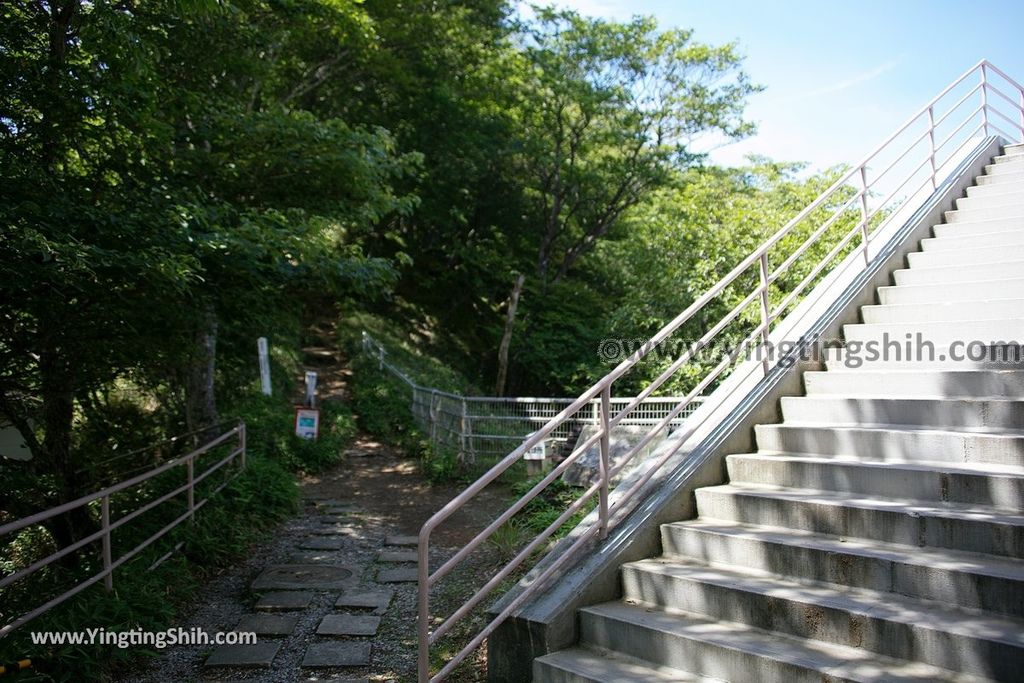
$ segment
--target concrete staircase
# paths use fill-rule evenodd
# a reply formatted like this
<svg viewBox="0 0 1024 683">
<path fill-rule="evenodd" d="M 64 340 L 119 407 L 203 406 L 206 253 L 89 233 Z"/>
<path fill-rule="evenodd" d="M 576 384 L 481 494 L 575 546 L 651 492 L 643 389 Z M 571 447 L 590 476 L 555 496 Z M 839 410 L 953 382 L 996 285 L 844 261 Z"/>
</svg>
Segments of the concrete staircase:
<svg viewBox="0 0 1024 683">
<path fill-rule="evenodd" d="M 782 399 L 783 423 L 757 426 L 758 453 L 727 456 L 728 483 L 696 491 L 698 518 L 662 526 L 663 556 L 622 566 L 622 600 L 588 607 L 579 612 L 579 645 L 534 661 L 534 680 L 559 683 L 645 681 L 1024 681 L 1024 362 L 1005 362 L 993 348 L 977 347 L 972 360 L 954 361 L 950 356 L 959 340 L 1001 341 L 1024 340 L 1024 146 L 1008 146 L 913 255 L 907 269 L 894 273 L 895 286 L 878 289 L 878 304 L 861 308 L 863 323 L 845 326 L 846 352 L 829 360 L 826 371 L 804 373 L 806 395 Z M 934 345 L 935 358 L 909 360 L 855 355 L 851 342 L 901 341 L 919 332 Z"/>
</svg>

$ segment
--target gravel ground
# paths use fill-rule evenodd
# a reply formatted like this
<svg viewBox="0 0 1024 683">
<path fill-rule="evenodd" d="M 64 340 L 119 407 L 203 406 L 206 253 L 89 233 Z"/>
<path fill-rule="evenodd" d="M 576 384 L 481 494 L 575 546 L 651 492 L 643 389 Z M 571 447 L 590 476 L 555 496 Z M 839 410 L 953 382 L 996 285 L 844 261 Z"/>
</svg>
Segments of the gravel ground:
<svg viewBox="0 0 1024 683">
<path fill-rule="evenodd" d="M 344 539 L 340 551 L 316 551 L 322 561 L 355 569 L 359 581 L 350 590 L 380 588 L 375 579 L 379 568 L 415 566 L 378 563 L 377 557 L 389 535 L 415 533 L 428 516 L 456 494 L 458 486 L 429 486 L 419 475 L 413 462 L 398 456 L 381 444 L 363 439 L 341 465 L 326 474 L 303 481 L 304 510 L 281 526 L 272 538 L 235 567 L 209 582 L 177 625 L 185 628 L 198 627 L 210 632 L 233 630 L 242 615 L 255 613 L 253 607 L 259 596 L 250 589 L 251 582 L 269 565 L 288 563 L 290 557 L 303 551 L 296 547 L 326 521 L 343 522 L 351 528 L 350 534 L 330 537 Z M 259 681 L 264 682 L 345 680 L 414 681 L 416 657 L 416 585 L 412 583 L 388 584 L 396 593 L 373 640 L 369 668 L 326 670 L 301 669 L 300 664 L 309 642 L 325 640 L 314 633 L 323 615 L 344 611 L 332 606 L 342 591 L 317 592 L 311 605 L 303 611 L 291 636 L 261 638 L 283 643 L 269 669 L 205 669 L 203 665 L 213 646 L 184 646 L 169 648 L 139 672 L 121 679 L 127 683 L 177 683 L 183 681 Z M 431 548 L 432 566 L 440 564 L 506 506 L 507 496 L 503 489 L 481 495 L 467 511 L 436 535 L 441 546 Z M 442 582 L 432 601 L 442 613 L 452 605 L 466 598 L 493 573 L 496 563 L 493 551 L 486 549 L 470 558 L 450 578 Z M 484 679 L 485 661 L 481 652 L 451 680 L 459 682 Z M 354 511 L 340 516 L 329 516 L 324 500 L 351 501 Z"/>
</svg>

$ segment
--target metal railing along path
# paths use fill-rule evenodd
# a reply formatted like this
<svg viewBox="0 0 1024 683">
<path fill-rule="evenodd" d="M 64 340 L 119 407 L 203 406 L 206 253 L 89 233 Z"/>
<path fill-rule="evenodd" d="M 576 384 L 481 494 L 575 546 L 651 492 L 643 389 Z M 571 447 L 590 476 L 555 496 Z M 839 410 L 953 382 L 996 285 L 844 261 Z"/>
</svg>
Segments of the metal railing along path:
<svg viewBox="0 0 1024 683">
<path fill-rule="evenodd" d="M 382 344 L 364 331 L 362 335 L 362 350 L 378 362 L 379 369 L 401 380 L 410 392 L 410 409 L 417 424 L 435 447 L 445 447 L 457 452 L 461 461 L 474 462 L 478 456 L 503 456 L 576 400 L 569 397 L 513 397 L 467 396 L 419 385 L 402 369 L 390 362 L 388 352 Z M 682 397 L 672 396 L 650 396 L 620 423 L 625 426 L 655 425 L 678 405 Z M 545 439 L 560 446 L 576 435 L 582 425 L 597 425 L 600 421 L 600 400 L 594 399 L 587 409 L 578 412 L 575 420 L 562 422 Z M 672 428 L 679 427 L 703 399 L 699 396 L 673 419 Z M 631 398 L 612 397 L 612 407 L 623 408 L 628 405 Z"/>
<path fill-rule="evenodd" d="M 609 465 L 609 432 L 695 357 L 692 345 L 621 409 L 612 410 L 612 386 L 694 317 L 716 304 L 729 311 L 715 323 L 706 323 L 698 344 L 711 345 L 728 330 L 744 324 L 740 345 L 766 342 L 774 325 L 782 331 L 790 324 L 782 321 L 795 304 L 815 306 L 825 287 L 817 287 L 841 267 L 862 270 L 870 261 L 872 243 L 899 222 L 893 220 L 922 205 L 939 186 L 940 174 L 954 167 L 979 135 L 998 135 L 1010 141 L 1024 139 L 1024 87 L 984 59 L 947 86 L 868 155 L 772 235 L 635 352 L 554 416 L 530 437 L 423 524 L 418 538 L 418 680 L 422 683 L 444 679 L 506 619 L 539 592 L 595 538 L 607 536 L 612 513 L 635 504 L 644 487 L 689 436 L 701 429 L 703 418 L 691 418 L 673 438 L 673 448 L 663 448 L 647 462 L 643 474 L 617 489 L 614 506 L 609 504 L 609 482 L 642 449 L 670 425 L 694 400 L 739 366 L 751 377 L 770 371 L 779 358 L 740 365 L 729 355 L 695 381 L 691 389 L 614 468 Z M 586 490 L 461 606 L 431 629 L 430 590 L 558 477 L 594 443 L 599 443 L 601 457 L 600 480 Z M 448 560 L 432 571 L 429 564 L 430 538 L 433 531 L 534 447 L 596 401 L 600 402 L 600 429 Z M 597 523 L 576 530 L 555 560 L 544 565 L 490 621 L 435 673 L 430 671 L 430 648 L 548 543 L 548 539 L 597 495 Z M 750 288 L 731 298 L 732 289 L 746 285 Z M 798 282 L 794 284 L 783 277 L 787 273 Z M 743 313 L 755 319 L 744 323 Z"/>
<path fill-rule="evenodd" d="M 107 591 L 113 590 L 113 574 L 115 570 L 182 523 L 193 518 L 196 512 L 236 477 L 245 466 L 246 450 L 246 430 L 244 422 L 239 423 L 187 454 L 169 461 L 148 471 L 72 501 L 0 526 L 0 537 L 12 535 L 77 509 L 87 510 L 99 503 L 99 529 L 85 537 L 0 579 L 0 590 L 69 555 L 99 541 L 102 564 L 101 569 L 58 595 L 0 627 L 0 637 L 4 636 L 96 583 L 102 580 Z M 146 513 L 183 494 L 185 498 L 185 511 L 132 548 L 115 557 L 113 551 L 113 532 Z M 116 495 L 134 489 L 178 467 L 184 470 L 185 483 L 166 492 L 115 519 L 111 518 L 111 500 Z M 239 466 L 202 499 L 196 500 L 196 487 L 208 477 L 237 460 Z M 227 454 L 198 472 L 196 464 L 199 457 L 222 445 L 231 448 Z M 174 548 L 156 561 L 151 568 L 155 567 L 173 553 Z"/>
</svg>

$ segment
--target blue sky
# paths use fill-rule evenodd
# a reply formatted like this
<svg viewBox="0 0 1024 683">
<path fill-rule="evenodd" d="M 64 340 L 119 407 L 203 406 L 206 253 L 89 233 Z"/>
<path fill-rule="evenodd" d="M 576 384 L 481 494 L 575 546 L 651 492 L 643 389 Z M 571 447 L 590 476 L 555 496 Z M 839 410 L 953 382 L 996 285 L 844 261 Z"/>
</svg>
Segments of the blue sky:
<svg viewBox="0 0 1024 683">
<path fill-rule="evenodd" d="M 809 161 L 813 168 L 856 162 L 955 78 L 984 57 L 1020 82 L 1024 82 L 1024 48 L 1016 34 L 1024 25 L 1024 2 L 995 0 L 980 4 L 947 1 L 899 0 L 850 0 L 846 2 L 791 0 L 555 0 L 586 15 L 623 19 L 635 14 L 655 15 L 660 25 L 695 29 L 694 40 L 715 44 L 738 40 L 751 79 L 767 88 L 749 100 L 748 117 L 760 125 L 756 137 L 712 151 L 713 162 L 738 165 L 746 154 L 758 153 L 780 160 Z"/>
</svg>

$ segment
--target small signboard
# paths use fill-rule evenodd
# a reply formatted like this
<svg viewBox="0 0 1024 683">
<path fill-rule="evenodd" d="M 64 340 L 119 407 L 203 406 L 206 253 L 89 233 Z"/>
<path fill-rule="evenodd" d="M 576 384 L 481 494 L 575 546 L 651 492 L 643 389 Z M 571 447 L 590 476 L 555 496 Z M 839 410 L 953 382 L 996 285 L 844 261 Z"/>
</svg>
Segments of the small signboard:
<svg viewBox="0 0 1024 683">
<path fill-rule="evenodd" d="M 524 460 L 531 461 L 542 461 L 546 459 L 546 440 L 542 440 L 529 449 L 524 454 Z M 528 440 L 534 434 L 530 433 L 527 437 Z"/>
<path fill-rule="evenodd" d="M 318 438 L 319 426 L 319 410 L 314 408 L 300 407 L 296 407 L 295 418 L 295 434 L 302 438 L 314 440 Z"/>
</svg>

